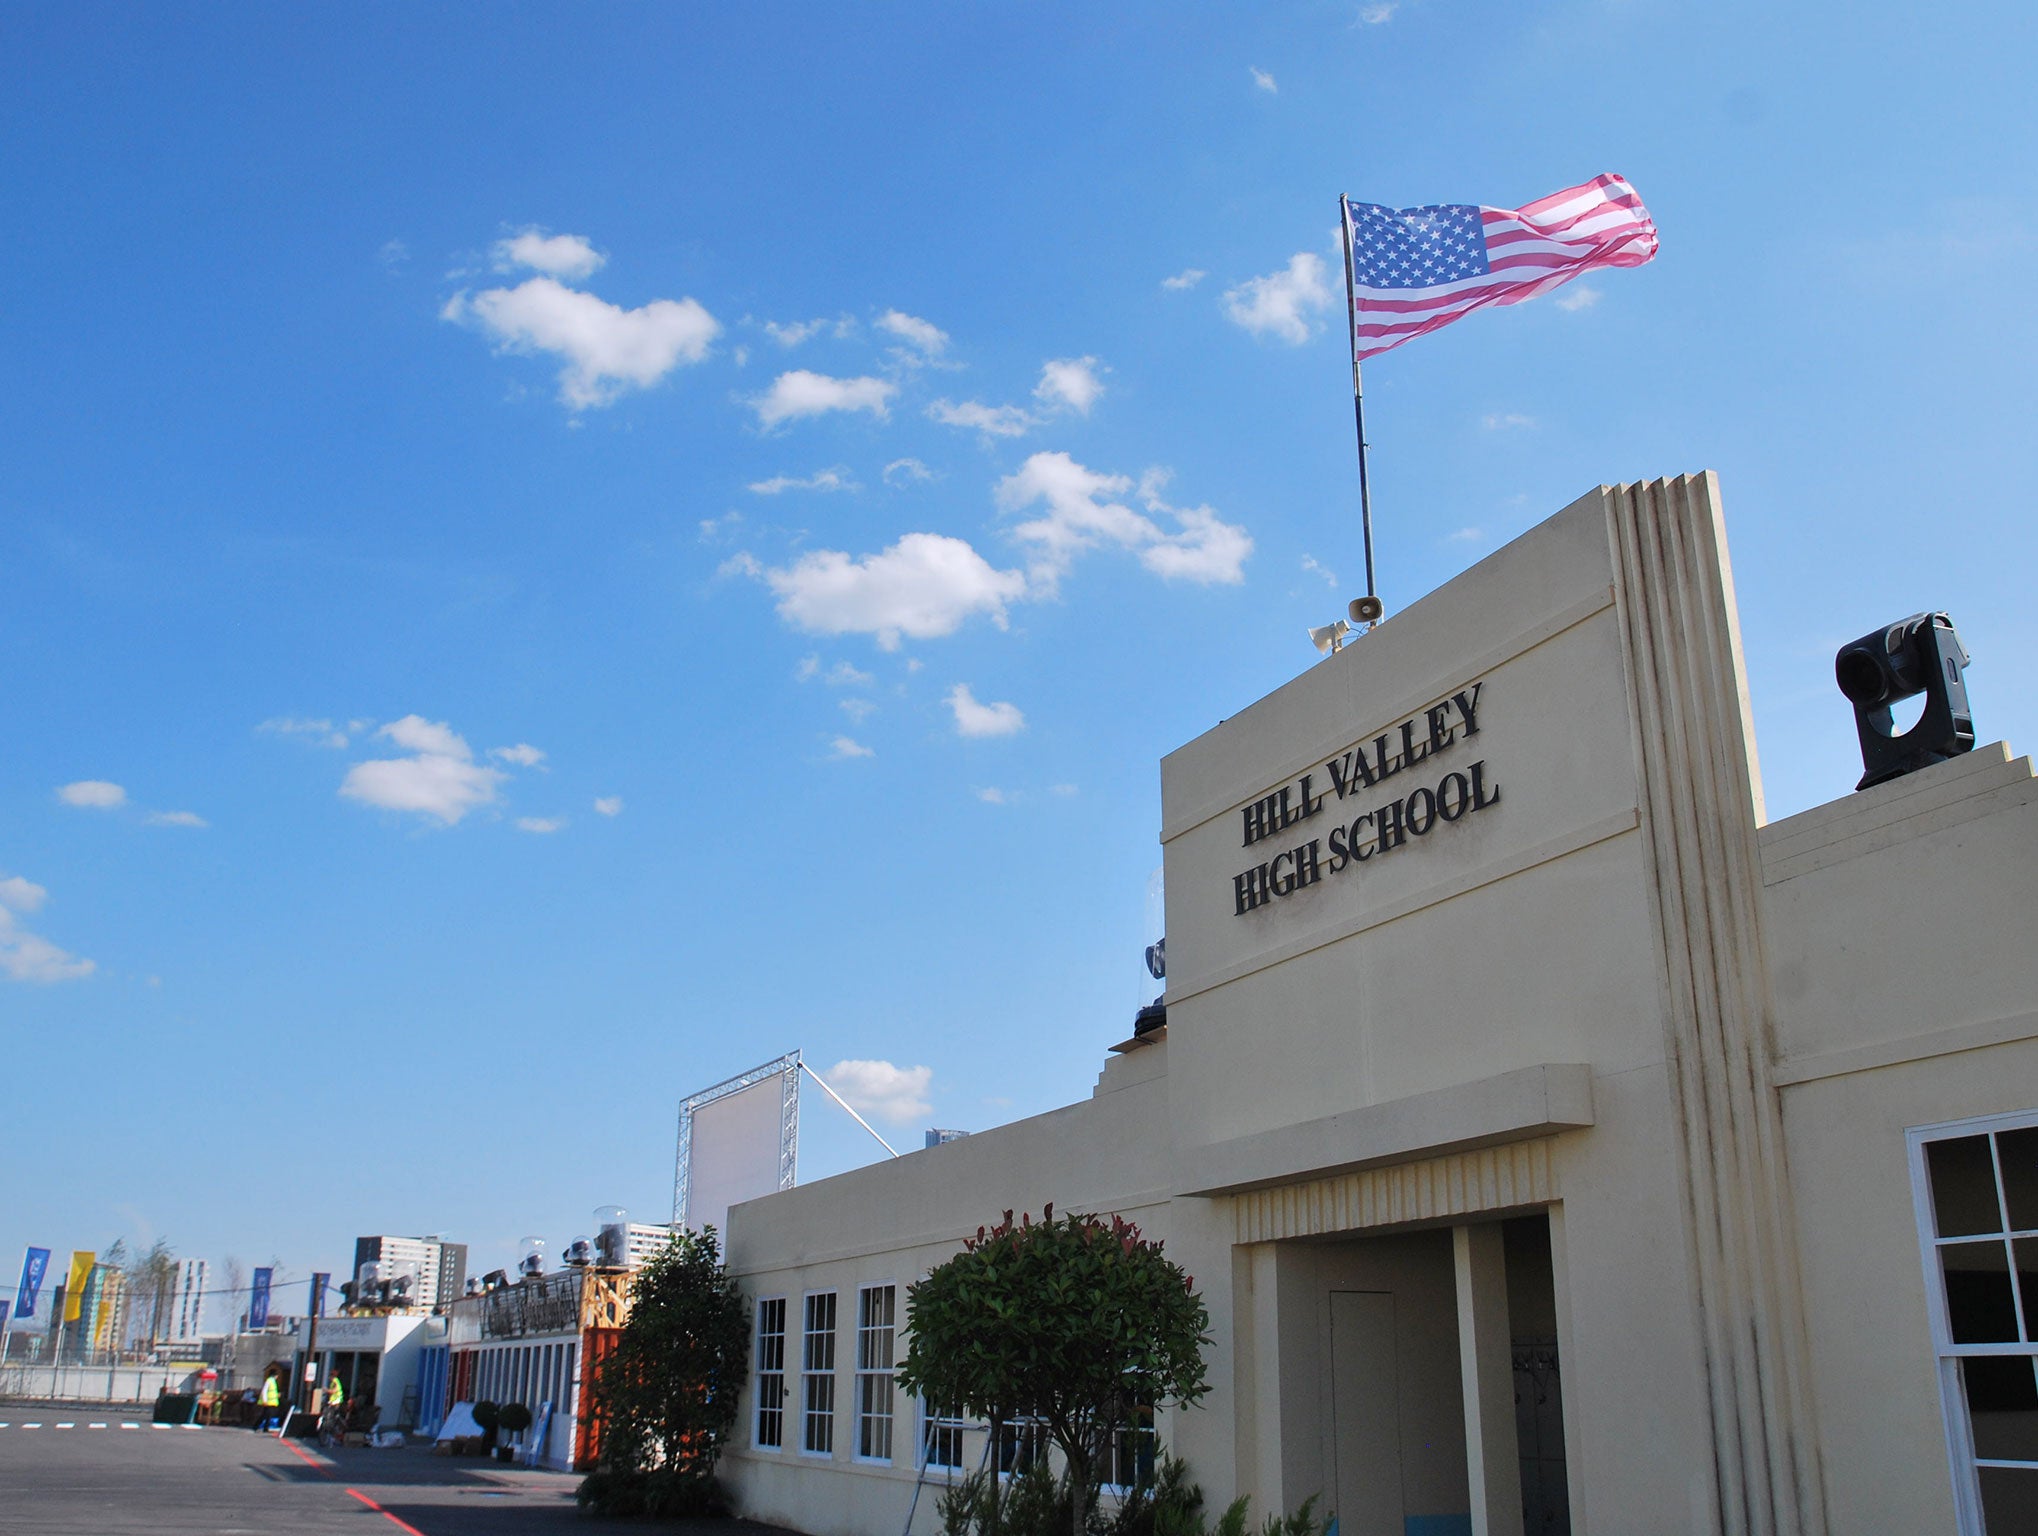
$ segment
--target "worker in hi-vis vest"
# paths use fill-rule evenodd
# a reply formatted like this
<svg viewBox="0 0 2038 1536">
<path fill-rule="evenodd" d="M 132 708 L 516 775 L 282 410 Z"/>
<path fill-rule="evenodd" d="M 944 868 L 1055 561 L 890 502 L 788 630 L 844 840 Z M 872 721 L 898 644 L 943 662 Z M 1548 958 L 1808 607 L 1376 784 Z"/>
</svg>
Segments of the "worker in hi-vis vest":
<svg viewBox="0 0 2038 1536">
<path fill-rule="evenodd" d="M 260 1410 L 258 1417 L 258 1425 L 265 1427 L 269 1421 L 277 1416 L 280 1408 L 280 1390 L 277 1377 L 272 1373 L 265 1377 L 258 1399 Z"/>
<path fill-rule="evenodd" d="M 335 1371 L 330 1377 L 327 1390 L 326 1401 L 328 1407 L 339 1407 L 344 1403 L 345 1395 L 340 1379 Z"/>
</svg>

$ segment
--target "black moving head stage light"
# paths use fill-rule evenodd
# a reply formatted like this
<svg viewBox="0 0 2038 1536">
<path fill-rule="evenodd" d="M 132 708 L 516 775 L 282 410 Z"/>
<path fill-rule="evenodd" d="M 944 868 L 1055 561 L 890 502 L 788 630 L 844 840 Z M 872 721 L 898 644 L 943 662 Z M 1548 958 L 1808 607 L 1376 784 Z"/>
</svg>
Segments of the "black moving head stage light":
<svg viewBox="0 0 2038 1536">
<path fill-rule="evenodd" d="M 1835 658 L 1837 685 L 1854 707 L 1864 773 L 1856 788 L 1862 790 L 1971 750 L 1976 741 L 1962 673 L 1970 660 L 1947 613 L 1924 612 L 1885 626 L 1841 648 Z M 1926 696 L 1922 714 L 1907 731 L 1895 733 L 1891 705 L 1922 693 Z"/>
</svg>

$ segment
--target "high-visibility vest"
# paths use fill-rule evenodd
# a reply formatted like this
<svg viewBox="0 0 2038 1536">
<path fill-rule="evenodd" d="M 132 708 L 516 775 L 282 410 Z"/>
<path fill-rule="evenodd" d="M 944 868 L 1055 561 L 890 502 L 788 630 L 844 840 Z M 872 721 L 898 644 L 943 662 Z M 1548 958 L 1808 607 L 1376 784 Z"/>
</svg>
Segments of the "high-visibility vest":
<svg viewBox="0 0 2038 1536">
<path fill-rule="evenodd" d="M 261 1389 L 259 1401 L 262 1406 L 269 1407 L 280 1406 L 280 1395 L 277 1381 L 275 1377 L 271 1376 L 266 1378 Z"/>
<path fill-rule="evenodd" d="M 344 1393 L 340 1379 L 335 1375 L 330 1378 L 327 1394 L 327 1402 L 333 1406 L 338 1406 L 344 1402 Z"/>
</svg>

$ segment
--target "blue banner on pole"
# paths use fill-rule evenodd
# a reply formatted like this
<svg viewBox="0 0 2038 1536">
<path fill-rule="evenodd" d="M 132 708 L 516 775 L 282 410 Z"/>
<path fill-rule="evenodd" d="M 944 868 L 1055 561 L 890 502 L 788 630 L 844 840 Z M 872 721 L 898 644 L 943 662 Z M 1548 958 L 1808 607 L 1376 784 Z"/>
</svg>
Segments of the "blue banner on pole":
<svg viewBox="0 0 2038 1536">
<path fill-rule="evenodd" d="M 247 1326 L 250 1331 L 260 1331 L 268 1326 L 273 1269 L 269 1267 L 260 1267 L 253 1271 Z"/>
<path fill-rule="evenodd" d="M 25 1252 L 24 1263 L 14 1305 L 14 1317 L 26 1319 L 34 1316 L 38 1295 L 46 1275 L 52 1251 L 46 1248 L 28 1247 Z"/>
<path fill-rule="evenodd" d="M 330 1272 L 314 1272 L 310 1285 L 310 1317 L 321 1318 L 325 1315 L 326 1296 L 330 1278 Z"/>
</svg>

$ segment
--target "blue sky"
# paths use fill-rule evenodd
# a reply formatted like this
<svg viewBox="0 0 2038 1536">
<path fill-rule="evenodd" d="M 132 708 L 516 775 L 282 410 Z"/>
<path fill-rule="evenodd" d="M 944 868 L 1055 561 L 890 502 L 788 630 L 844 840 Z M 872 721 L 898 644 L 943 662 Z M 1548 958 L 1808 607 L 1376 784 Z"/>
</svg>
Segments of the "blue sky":
<svg viewBox="0 0 2038 1536">
<path fill-rule="evenodd" d="M 1335 201 L 1522 203 L 1607 170 L 1630 178 L 1662 231 L 1659 259 L 1456 325 L 1368 364 L 1381 585 L 1391 613 L 1595 484 L 1712 467 L 1721 473 L 1772 815 L 1847 793 L 1860 770 L 1829 663 L 1838 643 L 1919 607 L 1949 608 L 1976 659 L 1969 683 L 1982 739 L 2038 739 L 2026 459 L 2034 397 L 2032 14 L 2028 8 L 1624 3 L 1378 3 L 1298 6 L 475 7 L 0 6 L 6 289 L 0 305 L 0 640 L 9 659 L 0 788 L 0 1022 L 8 1048 L 0 1254 L 165 1236 L 183 1253 L 340 1270 L 356 1233 L 442 1231 L 500 1263 L 525 1232 L 563 1242 L 604 1202 L 664 1215 L 678 1097 L 795 1046 L 816 1066 L 879 1061 L 845 1080 L 888 1133 L 990 1125 L 1082 1096 L 1138 1005 L 1161 755 L 1315 662 L 1303 630 L 1338 615 L 1362 582 Z M 877 1149 L 810 1090 L 803 1170 L 813 1177 Z"/>
</svg>

